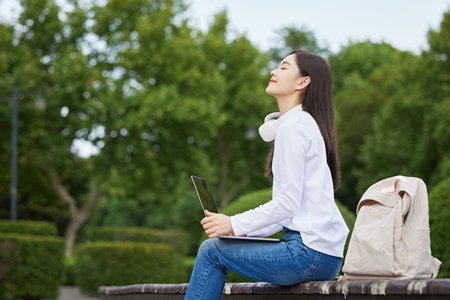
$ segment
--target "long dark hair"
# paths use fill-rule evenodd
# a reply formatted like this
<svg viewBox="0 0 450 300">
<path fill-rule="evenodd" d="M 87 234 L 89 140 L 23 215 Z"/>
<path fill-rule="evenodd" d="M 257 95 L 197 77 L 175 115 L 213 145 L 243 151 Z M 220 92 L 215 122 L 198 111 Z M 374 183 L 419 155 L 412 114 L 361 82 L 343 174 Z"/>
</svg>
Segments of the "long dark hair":
<svg viewBox="0 0 450 300">
<path fill-rule="evenodd" d="M 319 128 L 325 143 L 327 158 L 327 163 L 330 169 L 333 181 L 334 191 L 338 188 L 341 180 L 340 169 L 340 165 L 338 155 L 337 137 L 335 121 L 335 112 L 333 100 L 332 71 L 327 61 L 321 57 L 306 50 L 295 50 L 289 54 L 295 54 L 298 67 L 302 76 L 310 76 L 311 80 L 309 85 L 306 90 L 302 104 L 304 111 L 308 112 L 315 120 Z M 265 175 L 269 178 L 273 180 L 272 164 L 274 148 L 272 148 L 267 158 L 267 163 Z"/>
</svg>

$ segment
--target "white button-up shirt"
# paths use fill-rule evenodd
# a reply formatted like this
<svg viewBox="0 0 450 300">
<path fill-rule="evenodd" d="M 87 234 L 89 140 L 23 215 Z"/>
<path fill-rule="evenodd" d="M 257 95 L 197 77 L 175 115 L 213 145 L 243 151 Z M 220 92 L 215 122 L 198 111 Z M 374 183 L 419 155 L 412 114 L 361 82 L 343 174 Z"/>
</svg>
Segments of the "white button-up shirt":
<svg viewBox="0 0 450 300">
<path fill-rule="evenodd" d="M 300 233 L 304 244 L 313 249 L 333 256 L 342 257 L 346 239 L 349 231 L 343 218 L 334 200 L 334 190 L 330 170 L 327 164 L 325 144 L 319 129 L 315 121 L 309 113 L 301 111 L 290 116 L 279 126 L 275 140 L 274 156 L 272 164 L 273 182 L 272 200 L 256 208 L 230 217 L 235 235 L 262 236 L 268 236 L 279 231 L 284 227 Z"/>
</svg>

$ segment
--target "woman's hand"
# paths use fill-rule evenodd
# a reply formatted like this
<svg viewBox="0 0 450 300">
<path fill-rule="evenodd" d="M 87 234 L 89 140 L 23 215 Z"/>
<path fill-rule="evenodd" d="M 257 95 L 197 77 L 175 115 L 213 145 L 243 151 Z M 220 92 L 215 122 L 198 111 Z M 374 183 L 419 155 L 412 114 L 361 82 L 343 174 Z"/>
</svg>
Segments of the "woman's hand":
<svg viewBox="0 0 450 300">
<path fill-rule="evenodd" d="M 227 216 L 222 214 L 212 213 L 206 210 L 205 211 L 206 217 L 201 220 L 201 223 L 204 229 L 206 234 L 211 238 L 224 235 L 234 235 L 234 234 L 231 222 L 231 218 Z"/>
</svg>

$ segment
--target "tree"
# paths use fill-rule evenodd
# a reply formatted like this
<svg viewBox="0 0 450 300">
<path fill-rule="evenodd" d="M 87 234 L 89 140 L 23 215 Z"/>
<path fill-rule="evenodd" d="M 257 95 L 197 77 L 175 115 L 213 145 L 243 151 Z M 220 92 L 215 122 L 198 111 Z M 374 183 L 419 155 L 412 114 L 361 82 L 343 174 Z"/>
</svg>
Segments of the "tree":
<svg viewBox="0 0 450 300">
<path fill-rule="evenodd" d="M 450 28 L 450 14 L 446 12 L 440 26 L 440 30 L 430 30 L 429 37 L 430 49 L 426 51 L 417 59 L 415 64 L 406 65 L 400 73 L 392 77 L 390 85 L 399 89 L 393 90 L 379 114 L 374 117 L 373 132 L 366 139 L 362 148 L 360 159 L 362 166 L 357 172 L 360 180 L 359 185 L 361 190 L 370 183 L 367 174 L 371 175 L 371 181 L 398 174 L 421 177 L 424 181 L 433 186 L 447 177 L 450 169 L 450 163 L 449 151 L 450 101 L 448 94 L 450 87 L 448 64 L 449 47 L 440 41 L 448 36 Z"/>
<path fill-rule="evenodd" d="M 71 195 L 69 186 L 91 181 L 79 170 L 89 172 L 89 165 L 75 155 L 71 154 L 70 149 L 77 130 L 83 128 L 88 124 L 85 112 L 91 103 L 82 103 L 81 99 L 89 93 L 87 83 L 93 73 L 92 69 L 87 67 L 88 61 L 77 47 L 77 41 L 83 33 L 82 26 L 84 20 L 83 13 L 77 6 L 71 12 L 66 14 L 68 21 L 62 21 L 59 14 L 63 11 L 52 1 L 22 1 L 23 11 L 14 30 L 9 26 L 12 38 L 5 45 L 6 50 L 13 53 L 17 49 L 24 49 L 25 53 L 20 54 L 21 59 L 14 61 L 15 55 L 8 56 L 6 60 L 8 67 L 5 83 L 7 87 L 4 91 L 9 93 L 12 86 L 17 86 L 22 91 L 34 91 L 32 95 L 42 94 L 46 101 L 46 108 L 42 112 L 30 105 L 30 101 L 26 101 L 21 108 L 19 149 L 21 170 L 33 169 L 37 172 L 22 172 L 23 176 L 36 176 L 46 189 L 46 185 L 53 188 L 53 193 L 45 195 L 54 198 L 56 194 L 69 209 L 70 221 L 66 231 L 66 254 L 70 253 L 76 232 L 92 210 L 102 191 L 93 184 L 91 193 L 87 192 L 84 187 Z M 70 106 L 75 117 L 66 118 L 61 113 L 62 109 Z M 63 181 L 65 173 L 72 169 L 71 183 Z M 75 200 L 84 194 L 91 194 L 82 207 L 82 199 Z M 28 196 L 19 189 L 20 204 Z M 36 183 L 32 186 L 39 192 L 39 187 Z M 23 92 L 24 99 L 32 97 Z M 48 179 L 41 179 L 46 172 Z"/>
<path fill-rule="evenodd" d="M 78 233 L 93 213 L 92 225 L 106 224 L 144 226 L 159 228 L 189 226 L 200 219 L 201 209 L 194 213 L 195 194 L 189 181 L 189 174 L 201 174 L 220 187 L 222 203 L 228 202 L 240 193 L 267 184 L 256 165 L 262 165 L 266 150 L 263 143 L 250 142 L 244 135 L 248 130 L 252 135 L 271 103 L 263 92 L 265 83 L 261 71 L 266 59 L 243 36 L 231 42 L 225 41 L 226 14 L 219 14 L 208 32 L 204 34 L 189 27 L 188 20 L 183 19 L 184 3 L 176 0 L 149 1 L 145 0 L 122 1 L 112 0 L 103 5 L 72 1 L 64 9 L 49 1 L 22 1 L 24 10 L 16 26 L 2 26 L 8 34 L 2 40 L 9 53 L 25 51 L 26 55 L 3 55 L 8 76 L 1 82 L 6 87 L 27 77 L 26 83 L 41 91 L 48 104 L 43 112 L 30 106 L 28 114 L 24 105 L 21 117 L 21 169 L 35 169 L 44 186 L 53 186 L 46 194 L 67 206 L 65 217 L 66 256 L 70 254 Z M 96 150 L 88 157 L 82 157 L 75 145 L 82 141 Z M 20 189 L 19 201 L 23 204 L 24 190 Z M 4 89 L 5 95 L 10 95 L 10 89 Z M 34 183 L 30 190 L 40 189 Z M 220 167 L 228 171 L 220 173 Z"/>
<path fill-rule="evenodd" d="M 228 20 L 225 12 L 217 14 L 207 33 L 202 38 L 202 49 L 207 59 L 217 66 L 224 83 L 223 104 L 224 121 L 218 128 L 217 134 L 213 136 L 212 142 L 206 149 L 211 155 L 210 161 L 214 164 L 214 169 L 219 171 L 218 183 L 220 199 L 220 208 L 224 208 L 234 199 L 241 194 L 267 185 L 268 181 L 263 176 L 266 155 L 269 147 L 257 137 L 257 129 L 261 124 L 265 115 L 276 109 L 275 101 L 265 94 L 264 90 L 270 76 L 267 69 L 268 57 L 262 55 L 243 35 L 230 42 L 226 40 Z M 212 176 L 213 180 L 218 177 Z"/>
<path fill-rule="evenodd" d="M 1 71 L 3 75 L 0 81 L 1 92 L 0 96 L 2 100 L 12 101 L 12 91 L 15 87 L 18 91 L 17 98 L 19 102 L 18 143 L 19 154 L 18 163 L 19 191 L 18 200 L 18 207 L 19 217 L 23 217 L 53 220 L 60 224 L 65 221 L 65 216 L 61 214 L 62 208 L 56 201 L 52 190 L 40 167 L 35 164 L 35 157 L 30 148 L 30 139 L 38 140 L 37 136 L 40 132 L 40 126 L 46 115 L 45 111 L 35 105 L 38 98 L 45 95 L 46 86 L 42 75 L 43 61 L 49 57 L 42 47 L 48 40 L 29 42 L 38 30 L 46 30 L 41 26 L 46 17 L 51 18 L 54 14 L 53 8 L 49 7 L 41 17 L 30 18 L 24 14 L 31 13 L 24 11 L 22 26 L 14 28 L 11 24 L 0 24 L 0 43 L 1 47 L 0 58 Z M 1 147 L 2 149 L 0 157 L 5 167 L 9 164 L 10 154 L 10 136 L 9 132 L 11 115 L 7 105 L 2 105 L 0 109 L 0 120 L 2 124 L 0 132 L 2 139 Z M 4 168 L 0 174 L 0 189 L 3 195 L 1 217 L 6 218 L 6 212 L 9 208 L 8 191 L 10 176 L 9 169 Z M 41 3 L 36 3 L 30 10 L 39 11 Z"/>
<path fill-rule="evenodd" d="M 187 114 L 178 113 L 169 118 L 158 105 L 163 104 L 169 114 L 177 104 L 173 99 L 178 99 L 178 91 L 164 85 L 148 94 L 139 94 L 134 76 L 138 75 L 129 64 L 131 60 L 125 56 L 135 54 L 140 60 L 140 67 L 147 64 L 136 51 L 133 29 L 121 44 L 120 33 L 114 27 L 121 21 L 126 28 L 146 30 L 144 22 L 153 17 L 157 26 L 167 26 L 175 31 L 170 39 L 165 30 L 162 36 L 156 28 L 153 39 L 140 35 L 156 48 L 175 48 L 172 39 L 182 41 L 189 33 L 185 23 L 178 26 L 173 24 L 173 17 L 184 8 L 177 2 L 167 1 L 154 2 L 138 0 L 125 2 L 111 1 L 104 7 L 93 6 L 81 7 L 74 1 L 70 12 L 64 12 L 52 1 L 26 1 L 22 3 L 24 10 L 18 21 L 24 29 L 15 31 L 8 47 L 13 51 L 16 38 L 19 49 L 29 49 L 21 63 L 13 63 L 14 56 L 8 57 L 11 77 L 10 82 L 28 78 L 27 84 L 39 85 L 48 104 L 44 112 L 31 111 L 34 115 L 27 115 L 24 107 L 20 125 L 31 124 L 22 130 L 23 139 L 20 144 L 22 161 L 27 156 L 27 164 L 42 169 L 48 177 L 55 194 L 68 208 L 70 219 L 65 231 L 66 243 L 66 255 L 70 255 L 77 233 L 88 218 L 101 197 L 108 194 L 116 179 L 122 182 L 115 190 L 130 196 L 124 189 L 142 188 L 144 180 L 148 187 L 148 178 L 155 178 L 150 186 L 154 189 L 153 199 L 159 199 L 159 192 L 163 186 L 166 194 L 179 178 L 172 179 L 166 186 L 164 173 L 178 174 L 180 169 L 184 170 L 203 165 L 196 160 L 195 147 L 182 147 L 153 145 L 152 151 L 148 149 L 149 139 L 163 140 L 172 134 L 165 125 L 174 122 L 186 131 L 178 131 L 182 137 L 191 129 L 199 130 L 204 126 L 195 120 L 202 117 L 204 121 L 214 125 L 217 119 L 210 106 L 217 106 L 203 97 L 199 103 L 194 103 L 192 98 L 186 103 L 187 96 L 177 102 L 186 104 L 179 112 L 188 107 Z M 87 141 L 103 150 L 87 160 L 74 153 L 73 143 L 82 140 Z M 111 44 L 103 51 L 90 49 L 87 37 L 95 39 L 95 35 Z M 165 75 L 158 71 L 165 64 L 156 55 L 156 63 L 148 64 L 157 70 L 149 74 Z M 150 114 L 145 116 L 139 101 L 148 101 L 148 108 L 156 116 L 149 120 Z M 145 148 L 146 152 L 134 159 L 134 152 Z M 22 70 L 31 63 L 36 65 L 26 73 Z M 128 175 L 109 178 L 114 173 Z M 166 152 L 160 160 L 159 149 Z M 124 69 L 129 76 L 118 75 Z M 206 86 L 214 86 L 214 76 L 211 81 Z M 185 140 L 174 137 L 170 142 Z M 149 123 L 155 128 L 149 133 Z M 140 12 L 147 8 L 147 16 Z M 101 34 L 111 31 L 109 37 Z M 171 157 L 180 157 L 175 162 Z M 170 106 L 163 102 L 171 101 Z M 113 20 L 104 19 L 113 16 Z M 146 173 L 143 169 L 152 170 Z"/>
<path fill-rule="evenodd" d="M 337 54 L 331 55 L 329 59 L 333 72 L 335 92 L 334 99 L 336 108 L 339 151 L 341 165 L 342 181 L 336 196 L 339 200 L 350 208 L 355 209 L 362 191 L 355 188 L 362 177 L 366 174 L 356 174 L 355 170 L 361 165 L 357 158 L 364 140 L 373 130 L 372 125 L 373 119 L 385 104 L 399 88 L 398 83 L 402 80 L 406 81 L 404 70 L 412 68 L 416 65 L 417 57 L 412 54 L 400 51 L 385 43 L 373 43 L 369 41 L 351 43 L 340 50 Z M 373 174 L 367 174 L 368 180 L 374 180 Z"/>
<path fill-rule="evenodd" d="M 189 177 L 190 174 L 196 174 L 207 178 L 221 208 L 241 194 L 268 184 L 263 175 L 264 159 L 268 150 L 266 144 L 259 140 L 255 140 L 257 127 L 262 121 L 264 115 L 271 111 L 273 103 L 264 92 L 267 76 L 261 72 L 266 66 L 267 59 L 256 50 L 244 36 L 231 41 L 226 41 L 227 23 L 226 11 L 216 15 L 207 32 L 191 31 L 188 36 L 196 36 L 193 40 L 185 40 L 176 45 L 174 39 L 167 49 L 160 48 L 159 52 L 165 51 L 168 58 L 176 58 L 176 64 L 165 65 L 164 72 L 157 72 L 148 82 L 155 83 L 136 95 L 145 100 L 145 105 L 139 109 L 139 116 L 133 116 L 129 110 L 120 119 L 130 118 L 134 120 L 149 116 L 162 127 L 150 132 L 151 137 L 162 148 L 173 151 L 164 157 L 159 157 L 157 163 L 161 172 L 160 160 L 167 156 L 168 162 L 179 164 L 176 169 L 172 168 L 164 174 L 154 174 L 163 180 L 160 185 L 167 190 L 167 183 L 173 180 L 173 184 L 169 190 L 158 192 L 159 198 L 154 194 L 143 197 L 139 194 L 133 195 L 134 202 L 120 201 L 126 194 L 119 194 L 100 205 L 100 209 L 103 213 L 94 216 L 93 224 L 102 224 L 143 225 L 155 227 L 178 226 L 184 228 L 194 237 L 201 233 L 201 227 L 197 224 L 202 215 L 201 209 L 191 203 L 197 202 Z M 162 88 L 168 96 L 155 96 L 148 93 Z M 188 165 L 180 157 L 188 157 L 192 162 Z M 137 216 L 144 216 L 134 224 L 126 223 L 136 221 Z M 179 177 L 174 177 L 174 170 L 178 170 Z M 151 203 L 152 198 L 158 199 L 158 203 Z M 192 153 L 180 153 L 192 149 Z M 167 135 L 163 140 L 162 132 Z M 149 184 L 144 180 L 143 186 Z M 134 189 L 141 192 L 143 188 Z M 159 133 L 156 138 L 154 132 Z M 144 123 L 146 127 L 151 125 Z M 170 106 L 165 104 L 171 102 Z"/>
<path fill-rule="evenodd" d="M 330 53 L 326 46 L 321 46 L 318 42 L 313 31 L 304 26 L 298 28 L 294 26 L 290 26 L 281 28 L 278 32 L 278 39 L 280 39 L 276 41 L 277 46 L 270 49 L 268 53 L 272 59 L 272 64 L 278 65 L 281 60 L 285 58 L 291 52 L 296 49 L 302 49 L 307 50 L 320 55 L 327 57 Z"/>
</svg>

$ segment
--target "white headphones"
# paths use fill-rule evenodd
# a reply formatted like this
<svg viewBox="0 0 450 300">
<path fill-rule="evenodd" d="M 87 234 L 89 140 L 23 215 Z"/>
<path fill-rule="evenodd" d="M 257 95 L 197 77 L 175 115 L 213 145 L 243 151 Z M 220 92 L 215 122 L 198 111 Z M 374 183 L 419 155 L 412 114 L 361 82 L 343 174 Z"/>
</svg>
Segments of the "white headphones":
<svg viewBox="0 0 450 300">
<path fill-rule="evenodd" d="M 302 106 L 301 104 L 291 109 L 280 117 L 280 112 L 274 112 L 267 115 L 264 120 L 264 124 L 261 125 L 258 130 L 261 137 L 265 142 L 271 142 L 275 139 L 278 127 L 282 122 L 295 113 L 303 110 Z"/>
</svg>

